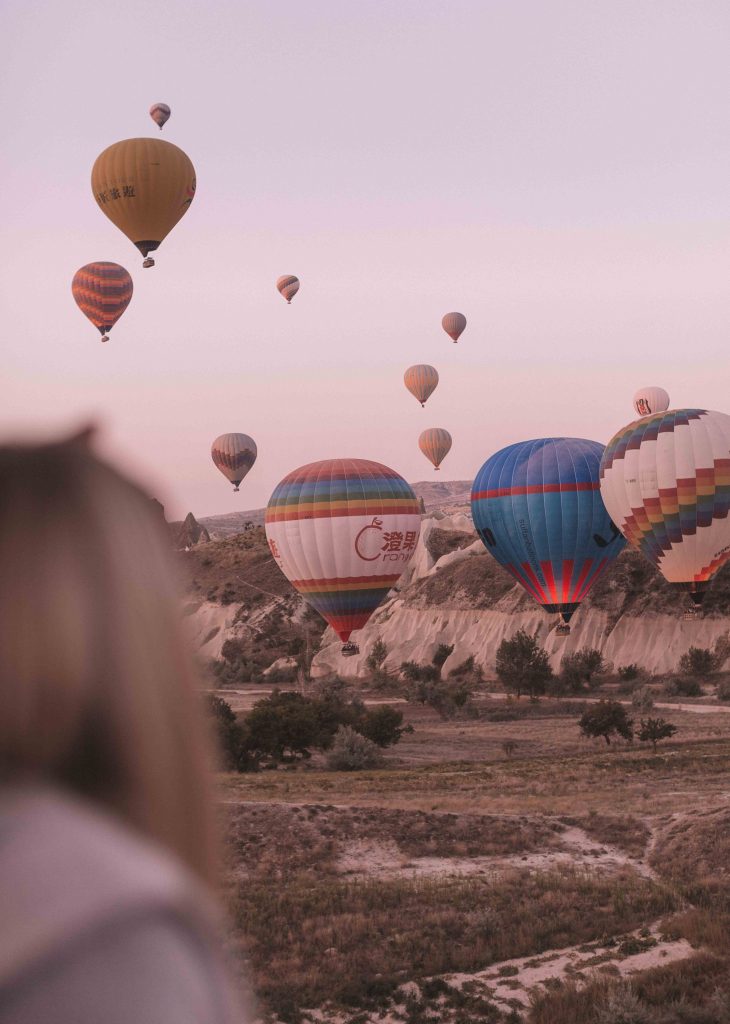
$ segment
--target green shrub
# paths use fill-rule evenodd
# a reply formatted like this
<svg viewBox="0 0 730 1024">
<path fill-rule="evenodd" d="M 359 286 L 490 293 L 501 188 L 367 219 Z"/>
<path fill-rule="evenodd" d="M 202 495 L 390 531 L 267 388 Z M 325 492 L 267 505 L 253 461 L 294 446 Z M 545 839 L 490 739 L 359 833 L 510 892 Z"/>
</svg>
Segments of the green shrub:
<svg viewBox="0 0 730 1024">
<path fill-rule="evenodd" d="M 666 684 L 665 689 L 666 694 L 670 696 L 697 697 L 702 695 L 702 688 L 697 680 L 679 677 L 671 680 Z"/>
<path fill-rule="evenodd" d="M 635 663 L 631 663 L 624 666 L 619 666 L 617 670 L 617 674 L 622 681 L 628 682 L 637 679 L 640 673 L 639 666 Z"/>
<path fill-rule="evenodd" d="M 623 705 L 616 701 L 610 700 L 602 700 L 585 710 L 579 721 L 579 728 L 586 737 L 593 738 L 604 738 L 606 743 L 610 746 L 611 736 L 620 736 L 629 742 L 633 737 L 633 724 Z"/>
<path fill-rule="evenodd" d="M 653 747 L 654 752 L 656 752 L 657 743 L 663 739 L 672 737 L 677 731 L 677 727 L 661 718 L 648 718 L 645 720 L 641 720 L 638 734 L 638 739 L 643 742 L 651 742 Z"/>
<path fill-rule="evenodd" d="M 601 652 L 594 648 L 587 648 L 564 656 L 561 662 L 560 674 L 570 692 L 579 692 L 589 686 L 594 676 L 605 671 L 605 663 Z"/>
<path fill-rule="evenodd" d="M 632 695 L 631 702 L 634 709 L 642 713 L 647 713 L 652 710 L 654 704 L 653 693 L 648 687 L 642 686 L 635 689 Z"/>
<path fill-rule="evenodd" d="M 327 757 L 327 764 L 330 769 L 338 771 L 351 771 L 372 769 L 378 766 L 382 761 L 382 756 L 376 744 L 350 727 L 343 725 L 338 728 L 330 751 Z"/>
<path fill-rule="evenodd" d="M 381 671 L 383 662 L 385 661 L 388 651 L 387 646 L 383 640 L 378 637 L 374 642 L 366 659 L 366 666 L 371 672 L 376 673 Z"/>
<path fill-rule="evenodd" d="M 511 638 L 503 640 L 499 646 L 496 657 L 496 674 L 505 689 L 515 692 L 518 698 L 524 693 L 532 697 L 544 693 L 548 682 L 553 676 L 547 653 L 537 640 L 537 632 L 533 636 L 521 628 Z"/>
<path fill-rule="evenodd" d="M 453 653 L 454 645 L 450 645 L 442 643 L 438 645 L 437 649 L 432 658 L 432 664 L 440 670 L 449 656 Z"/>
<path fill-rule="evenodd" d="M 700 648 L 692 646 L 680 659 L 678 670 L 680 674 L 687 676 L 697 676 L 704 678 L 711 675 L 719 669 L 718 656 L 708 648 Z"/>
</svg>

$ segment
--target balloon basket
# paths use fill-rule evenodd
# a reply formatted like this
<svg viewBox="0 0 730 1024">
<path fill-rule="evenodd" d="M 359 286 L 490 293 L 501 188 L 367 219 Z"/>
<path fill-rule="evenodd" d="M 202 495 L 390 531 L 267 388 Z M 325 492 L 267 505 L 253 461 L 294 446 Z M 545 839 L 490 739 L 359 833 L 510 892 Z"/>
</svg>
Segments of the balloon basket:
<svg viewBox="0 0 730 1024">
<path fill-rule="evenodd" d="M 152 257 L 148 257 L 143 260 L 143 265 L 142 263 L 143 268 L 147 269 L 155 266 L 155 261 Z"/>
<path fill-rule="evenodd" d="M 684 609 L 683 618 L 686 621 L 694 621 L 702 619 L 704 615 L 702 608 L 700 606 L 692 605 Z"/>
<path fill-rule="evenodd" d="M 347 642 L 343 644 L 341 650 L 341 654 L 346 657 L 350 657 L 360 653 L 360 649 L 358 645 L 352 642 Z"/>
<path fill-rule="evenodd" d="M 555 631 L 555 636 L 565 636 L 570 635 L 571 631 L 570 625 L 567 623 L 561 622 L 556 625 Z"/>
</svg>

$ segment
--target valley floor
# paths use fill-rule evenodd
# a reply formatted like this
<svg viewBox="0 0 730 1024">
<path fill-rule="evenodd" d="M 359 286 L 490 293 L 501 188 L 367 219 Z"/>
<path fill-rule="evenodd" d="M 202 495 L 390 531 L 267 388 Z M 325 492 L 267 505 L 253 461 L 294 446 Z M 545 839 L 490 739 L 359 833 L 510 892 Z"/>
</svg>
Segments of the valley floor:
<svg viewBox="0 0 730 1024">
<path fill-rule="evenodd" d="M 611 1024 L 618 1021 L 721 1024 L 730 1017 L 730 719 L 722 710 L 661 710 L 679 732 L 656 753 L 627 744 L 610 748 L 578 738 L 576 705 L 551 702 L 523 709 L 513 720 L 442 720 L 428 708 L 403 705 L 414 731 L 387 755 L 385 769 L 335 774 L 317 765 L 220 778 L 228 829 L 229 897 L 234 919 L 233 947 L 250 965 L 264 1018 L 332 1022 L 338 1024 L 452 1022 Z"/>
</svg>

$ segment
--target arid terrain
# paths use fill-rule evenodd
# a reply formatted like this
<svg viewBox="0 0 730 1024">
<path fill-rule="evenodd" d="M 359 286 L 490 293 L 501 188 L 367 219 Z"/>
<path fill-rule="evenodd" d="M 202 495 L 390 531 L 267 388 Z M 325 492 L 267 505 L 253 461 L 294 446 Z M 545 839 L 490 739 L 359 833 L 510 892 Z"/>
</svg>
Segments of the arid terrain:
<svg viewBox="0 0 730 1024">
<path fill-rule="evenodd" d="M 675 740 L 653 752 L 628 743 L 608 750 L 603 742 L 580 739 L 575 705 L 484 702 L 479 719 L 445 721 L 430 709 L 405 705 L 413 729 L 375 772 L 334 773 L 313 762 L 299 770 L 222 776 L 230 862 L 229 891 L 240 951 L 249 958 L 263 1009 L 285 1021 L 502 1021 L 562 1024 L 599 1021 L 728 1021 L 730 1002 L 730 717 L 722 711 L 663 712 L 678 728 Z M 614 999 L 629 1004 L 638 992 L 651 1017 L 596 1016 Z M 257 694 L 230 694 L 233 705 L 243 709 Z M 505 721 L 489 721 L 498 705 Z"/>
<path fill-rule="evenodd" d="M 685 621 L 682 598 L 634 553 L 623 554 L 584 603 L 571 636 L 558 644 L 547 618 L 483 551 L 463 510 L 437 507 L 460 499 L 457 482 L 443 494 L 425 494 L 431 506 L 409 575 L 360 636 L 361 655 L 346 661 L 319 617 L 309 611 L 272 562 L 260 525 L 225 537 L 206 519 L 213 541 L 198 541 L 194 526 L 179 533 L 190 625 L 204 661 L 214 670 L 211 682 L 242 723 L 255 704 L 278 687 L 315 697 L 335 672 L 368 708 L 390 705 L 413 727 L 373 770 L 332 772 L 321 753 L 267 770 L 221 773 L 220 782 L 227 846 L 227 897 L 233 918 L 232 953 L 253 979 L 262 1021 L 331 1024 L 519 1024 L 722 1024 L 730 1021 L 730 711 L 727 662 L 700 682 L 699 693 L 686 697 L 674 690 L 679 660 L 692 646 L 713 648 L 730 629 L 730 576 L 721 572 L 709 591 L 705 619 Z M 520 628 L 536 631 L 557 674 L 566 655 L 593 645 L 606 655 L 605 673 L 580 695 L 515 700 L 499 688 L 493 669 L 497 644 Z M 633 690 L 649 687 L 657 714 L 678 729 L 654 751 L 649 743 L 584 739 L 577 725 L 583 711 L 602 698 L 620 700 L 637 723 L 644 713 L 632 705 Z M 449 717 L 411 699 L 399 665 L 407 659 L 424 666 L 442 642 L 455 648 L 441 669 L 444 680 L 470 656 L 480 679 L 466 708 Z M 387 652 L 376 679 L 366 664 L 378 639 Z M 618 674 L 630 661 L 640 673 L 632 684 Z"/>
</svg>

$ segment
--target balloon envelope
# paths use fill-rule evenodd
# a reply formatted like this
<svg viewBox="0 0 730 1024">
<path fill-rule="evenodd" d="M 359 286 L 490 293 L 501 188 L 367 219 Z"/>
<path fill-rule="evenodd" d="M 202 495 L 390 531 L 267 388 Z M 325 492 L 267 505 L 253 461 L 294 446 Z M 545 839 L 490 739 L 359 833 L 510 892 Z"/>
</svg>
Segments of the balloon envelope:
<svg viewBox="0 0 730 1024">
<path fill-rule="evenodd" d="M 413 555 L 420 530 L 420 516 L 417 498 L 406 481 L 395 471 L 379 463 L 360 459 L 332 459 L 305 465 L 287 475 L 274 490 L 267 507 L 265 527 L 270 549 L 280 569 L 306 601 L 323 616 L 345 643 L 353 630 L 361 629 L 398 580 Z"/>
<path fill-rule="evenodd" d="M 445 331 L 452 339 L 456 343 L 466 327 L 467 323 L 466 318 L 462 313 L 456 312 L 452 312 L 444 315 L 442 319 L 442 326 Z"/>
<path fill-rule="evenodd" d="M 635 393 L 633 400 L 634 407 L 638 416 L 644 416 L 666 411 L 669 407 L 670 401 L 668 393 L 662 387 L 650 386 L 641 389 Z"/>
<path fill-rule="evenodd" d="M 608 511 L 628 542 L 654 563 L 669 582 L 689 584 L 692 591 L 701 592 L 704 585 L 730 557 L 730 415 L 699 409 L 679 409 L 645 417 L 623 427 L 607 445 L 601 463 L 601 492 Z"/>
<path fill-rule="evenodd" d="M 196 180 L 194 167 L 185 153 L 173 144 L 159 139 L 143 138 L 120 141 L 110 146 L 99 155 L 92 170 L 92 191 L 101 210 L 134 244 L 145 257 L 155 250 L 187 211 L 195 194 Z"/>
<path fill-rule="evenodd" d="M 296 276 L 290 275 L 285 275 L 278 278 L 276 286 L 281 295 L 285 298 L 288 304 L 298 291 L 300 286 L 299 280 Z"/>
<path fill-rule="evenodd" d="M 438 385 L 439 375 L 435 368 L 426 364 L 416 364 L 406 370 L 404 376 L 404 382 L 407 389 L 423 406 Z"/>
<path fill-rule="evenodd" d="M 157 103 L 152 105 L 149 112 L 151 117 L 161 130 L 171 115 L 171 109 L 166 103 Z"/>
<path fill-rule="evenodd" d="M 429 428 L 420 434 L 418 443 L 421 451 L 438 470 L 441 463 L 448 453 L 452 445 L 452 438 L 448 431 L 442 428 Z"/>
<path fill-rule="evenodd" d="M 547 611 L 560 613 L 566 623 L 589 589 L 624 546 L 624 542 L 610 518 L 601 498 L 599 480 L 599 468 L 603 446 L 594 441 L 572 438 L 546 438 L 517 443 L 503 449 L 487 459 L 475 478 L 471 498 L 474 524 L 486 548 Z"/>
<path fill-rule="evenodd" d="M 82 312 L 101 333 L 103 342 L 108 340 L 107 334 L 125 311 L 131 300 L 133 292 L 133 281 L 126 269 L 113 262 L 99 261 L 85 265 L 77 271 L 72 280 L 72 295 Z"/>
<path fill-rule="evenodd" d="M 221 473 L 234 485 L 234 490 L 238 492 L 240 484 L 255 462 L 257 457 L 257 446 L 251 437 L 243 433 L 230 433 L 219 436 L 213 443 L 211 449 L 212 460 Z"/>
</svg>

